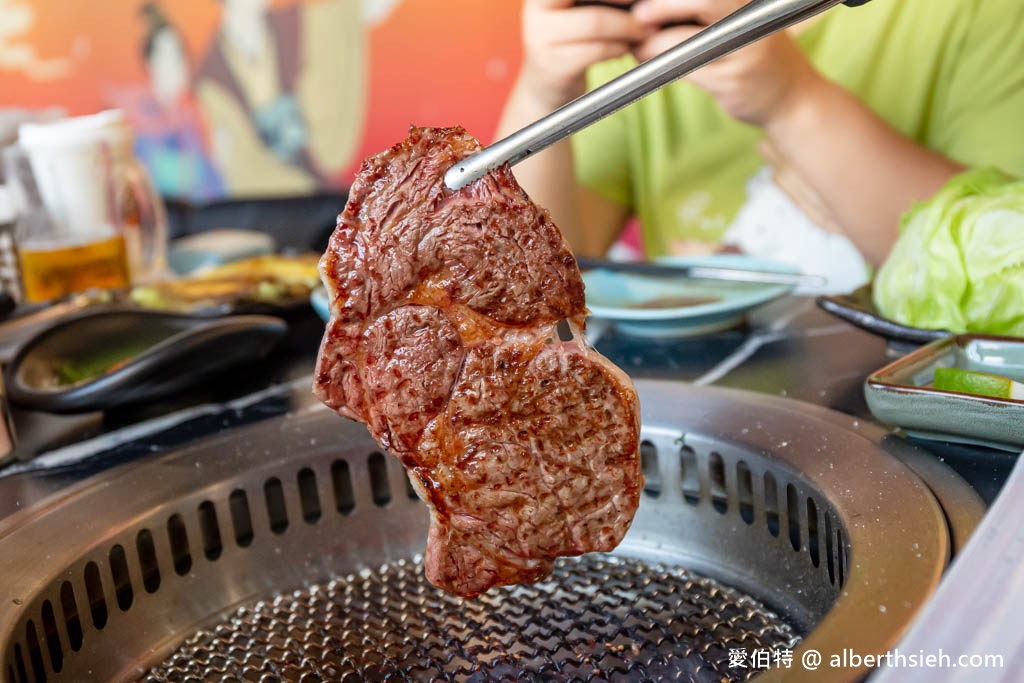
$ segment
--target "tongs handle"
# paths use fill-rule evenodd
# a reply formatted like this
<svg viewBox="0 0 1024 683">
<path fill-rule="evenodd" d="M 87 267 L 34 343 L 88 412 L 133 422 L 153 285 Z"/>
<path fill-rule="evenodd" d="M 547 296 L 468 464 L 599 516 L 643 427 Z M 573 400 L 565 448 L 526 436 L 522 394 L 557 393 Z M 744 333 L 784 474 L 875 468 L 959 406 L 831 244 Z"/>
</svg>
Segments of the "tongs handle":
<svg viewBox="0 0 1024 683">
<path fill-rule="evenodd" d="M 689 39 L 571 102 L 515 133 L 466 158 L 449 170 L 445 176 L 445 185 L 452 190 L 459 189 L 506 163 L 513 165 L 714 60 L 837 5 L 844 0 L 753 0 L 735 12 L 706 28 Z M 863 4 L 869 0 L 846 0 L 849 5 Z"/>
</svg>

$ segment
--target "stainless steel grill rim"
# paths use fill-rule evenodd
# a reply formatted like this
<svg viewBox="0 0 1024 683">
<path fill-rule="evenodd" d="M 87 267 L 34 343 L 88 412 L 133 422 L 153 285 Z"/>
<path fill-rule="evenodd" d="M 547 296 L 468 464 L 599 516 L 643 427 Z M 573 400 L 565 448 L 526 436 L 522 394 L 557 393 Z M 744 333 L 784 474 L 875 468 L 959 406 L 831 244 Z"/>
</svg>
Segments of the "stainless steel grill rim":
<svg viewBox="0 0 1024 683">
<path fill-rule="evenodd" d="M 11 519 L 0 530 L 0 572 L 11 584 L 12 602 L 0 605 L 0 673 L 17 682 L 137 679 L 188 636 L 246 601 L 306 586 L 360 569 L 395 565 L 422 550 L 426 517 L 397 464 L 379 453 L 362 428 L 318 409 L 201 443 L 173 455 L 105 474 Z M 638 386 L 644 411 L 644 464 L 649 483 L 634 525 L 616 556 L 658 565 L 683 566 L 754 596 L 809 636 L 801 645 L 825 651 L 847 645 L 864 652 L 881 651 L 893 643 L 937 581 L 950 552 L 946 521 L 927 487 L 872 440 L 794 402 L 731 391 L 643 381 Z M 786 680 L 800 680 L 800 671 L 792 671 Z"/>
</svg>

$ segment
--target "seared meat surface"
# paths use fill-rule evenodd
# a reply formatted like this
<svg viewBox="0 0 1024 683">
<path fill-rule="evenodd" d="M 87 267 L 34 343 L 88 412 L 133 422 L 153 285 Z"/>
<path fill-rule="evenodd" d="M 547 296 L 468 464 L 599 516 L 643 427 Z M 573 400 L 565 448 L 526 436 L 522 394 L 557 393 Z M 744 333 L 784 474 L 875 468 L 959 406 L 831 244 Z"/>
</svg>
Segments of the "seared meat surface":
<svg viewBox="0 0 1024 683">
<path fill-rule="evenodd" d="M 319 269 L 330 296 L 332 314 L 320 351 L 313 389 L 319 398 L 340 414 L 366 423 L 375 439 L 406 466 L 413 485 L 432 510 L 425 566 L 430 582 L 458 595 L 476 595 L 492 586 L 536 581 L 550 573 L 555 557 L 610 550 L 622 540 L 637 507 L 642 480 L 638 456 L 639 408 L 635 390 L 625 374 L 586 345 L 579 334 L 586 314 L 583 284 L 576 262 L 547 212 L 532 203 L 506 166 L 455 193 L 444 187 L 443 174 L 458 161 L 481 148 L 463 129 L 416 128 L 407 140 L 364 161 Z M 560 342 L 555 328 L 564 319 L 574 331 L 574 340 Z"/>
</svg>

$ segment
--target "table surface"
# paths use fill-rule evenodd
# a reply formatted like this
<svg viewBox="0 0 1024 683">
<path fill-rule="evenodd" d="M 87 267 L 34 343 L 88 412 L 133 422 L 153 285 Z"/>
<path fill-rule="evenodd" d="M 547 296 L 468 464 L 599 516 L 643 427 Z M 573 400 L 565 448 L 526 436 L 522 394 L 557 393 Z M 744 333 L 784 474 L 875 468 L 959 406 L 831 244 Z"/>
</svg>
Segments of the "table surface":
<svg viewBox="0 0 1024 683">
<path fill-rule="evenodd" d="M 312 369 L 323 325 L 311 312 L 297 324 L 286 349 L 265 362 L 227 374 L 202 389 L 152 405 L 105 413 L 66 416 L 14 411 L 19 450 L 25 460 L 0 471 L 0 518 L 29 505 L 54 491 L 110 467 L 168 451 L 201 437 L 296 410 L 315 401 L 310 392 Z M 812 298 L 787 297 L 754 311 L 743 326 L 703 336 L 680 339 L 639 339 L 593 324 L 590 333 L 597 349 L 635 378 L 656 378 L 735 388 L 777 395 L 826 407 L 866 420 L 873 420 L 862 395 L 865 377 L 908 350 L 892 348 L 881 338 L 854 327 L 818 309 Z M 985 448 L 932 441 L 914 441 L 955 469 L 990 504 L 1016 464 L 1017 455 Z"/>
</svg>

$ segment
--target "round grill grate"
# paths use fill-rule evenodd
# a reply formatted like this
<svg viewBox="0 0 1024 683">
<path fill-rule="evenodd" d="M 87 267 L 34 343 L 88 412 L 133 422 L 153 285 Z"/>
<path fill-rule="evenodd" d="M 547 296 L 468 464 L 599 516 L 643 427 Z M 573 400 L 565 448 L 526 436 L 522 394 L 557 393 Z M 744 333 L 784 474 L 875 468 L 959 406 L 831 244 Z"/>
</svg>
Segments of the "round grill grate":
<svg viewBox="0 0 1024 683">
<path fill-rule="evenodd" d="M 539 680 L 560 681 L 705 681 L 746 680 L 758 670 L 729 666 L 729 650 L 792 649 L 801 638 L 793 628 L 755 599 L 687 570 L 603 554 L 559 561 L 551 578 L 535 585 L 496 590 L 471 601 L 453 597 L 426 583 L 421 560 L 401 561 L 243 607 L 215 628 L 192 635 L 172 657 L 149 672 L 145 683 L 213 681 L 271 682 L 440 680 L 461 682 Z"/>
</svg>

